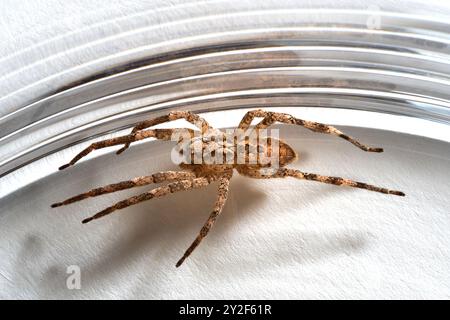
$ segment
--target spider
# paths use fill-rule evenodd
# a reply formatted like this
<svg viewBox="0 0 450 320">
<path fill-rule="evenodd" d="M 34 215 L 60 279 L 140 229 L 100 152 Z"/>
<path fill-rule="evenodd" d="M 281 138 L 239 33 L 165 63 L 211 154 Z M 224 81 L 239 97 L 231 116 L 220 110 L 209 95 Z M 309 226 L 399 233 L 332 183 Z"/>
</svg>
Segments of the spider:
<svg viewBox="0 0 450 320">
<path fill-rule="evenodd" d="M 245 163 L 237 162 L 235 155 L 231 162 L 215 164 L 195 163 L 187 161 L 179 164 L 182 171 L 170 171 L 160 172 L 100 187 L 51 205 L 52 208 L 70 204 L 87 198 L 154 183 L 171 182 L 167 184 L 119 202 L 81 221 L 85 223 L 103 217 L 113 212 L 136 204 L 151 199 L 165 196 L 172 193 L 205 187 L 213 182 L 218 181 L 219 185 L 217 198 L 213 210 L 193 242 L 176 264 L 178 268 L 207 235 L 221 212 L 227 199 L 229 187 L 234 170 L 245 177 L 264 179 L 291 177 L 299 179 L 315 181 L 340 186 L 349 186 L 392 195 L 405 196 L 403 192 L 380 187 L 339 177 L 327 176 L 286 168 L 287 165 L 297 159 L 297 153 L 286 143 L 279 139 L 268 137 L 268 144 L 264 146 L 257 144 L 256 149 L 266 154 L 278 152 L 278 166 L 272 166 L 270 162 L 265 164 L 249 162 L 249 154 L 245 154 Z M 140 122 L 133 128 L 130 134 L 93 143 L 78 154 L 68 163 L 58 168 L 61 170 L 73 165 L 94 150 L 119 145 L 124 146 L 116 152 L 119 154 L 126 150 L 132 142 L 152 138 L 169 141 L 173 135 L 182 132 L 188 132 L 190 136 L 188 142 L 191 146 L 201 140 L 202 150 L 210 148 L 213 152 L 226 152 L 235 147 L 239 142 L 234 136 L 230 144 L 230 134 L 211 127 L 207 121 L 198 115 L 188 111 L 173 111 L 166 115 Z M 382 148 L 369 147 L 361 143 L 332 126 L 296 118 L 288 114 L 257 109 L 248 111 L 242 119 L 237 129 L 256 133 L 259 139 L 259 132 L 277 122 L 285 124 L 292 124 L 301 126 L 315 132 L 333 135 L 346 140 L 362 150 L 369 152 L 383 152 Z M 178 128 L 172 129 L 148 129 L 156 125 L 179 119 L 183 119 L 197 127 L 199 130 Z M 255 144 L 245 137 L 244 146 L 246 151 L 255 149 Z M 251 128 L 251 124 L 255 118 L 263 118 L 260 122 Z M 225 136 L 224 140 L 212 138 L 221 133 Z M 273 167 L 270 173 L 264 173 L 263 169 Z M 200 140 L 194 136 L 200 130 L 201 136 Z M 278 145 L 278 150 L 274 150 L 274 145 Z"/>
</svg>

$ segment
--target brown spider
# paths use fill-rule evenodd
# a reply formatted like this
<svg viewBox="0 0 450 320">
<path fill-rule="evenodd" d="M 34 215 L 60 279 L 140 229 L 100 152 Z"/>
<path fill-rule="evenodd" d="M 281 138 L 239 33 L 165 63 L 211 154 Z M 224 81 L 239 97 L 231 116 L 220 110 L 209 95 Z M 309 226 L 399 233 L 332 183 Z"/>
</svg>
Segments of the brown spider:
<svg viewBox="0 0 450 320">
<path fill-rule="evenodd" d="M 266 154 L 271 154 L 275 152 L 273 145 L 278 144 L 278 162 L 276 167 L 269 163 L 265 164 L 249 162 L 250 149 L 256 145 L 247 138 L 243 139 L 246 152 L 244 163 L 236 161 L 237 157 L 233 155 L 232 162 L 207 164 L 189 161 L 179 164 L 183 171 L 168 171 L 140 177 L 97 188 L 52 205 L 51 207 L 57 207 L 92 197 L 130 188 L 168 181 L 171 183 L 119 202 L 82 221 L 83 224 L 140 202 L 167 195 L 171 193 L 204 187 L 215 181 L 219 181 L 218 196 L 213 210 L 208 219 L 191 245 L 177 263 L 176 267 L 180 266 L 206 236 L 224 207 L 227 198 L 230 180 L 234 169 L 240 174 L 248 177 L 265 179 L 272 178 L 293 177 L 299 179 L 312 180 L 342 186 L 348 186 L 365 189 L 382 193 L 404 196 L 403 192 L 379 187 L 338 177 L 324 176 L 287 168 L 284 167 L 298 158 L 296 153 L 287 143 L 269 136 L 267 146 L 257 144 L 256 149 Z M 126 150 L 132 142 L 150 138 L 165 140 L 173 140 L 173 135 L 183 132 L 188 132 L 190 136 L 188 143 L 192 147 L 198 140 L 194 136 L 197 131 L 190 129 L 147 129 L 162 123 L 179 119 L 184 119 L 193 124 L 201 130 L 201 150 L 212 149 L 212 153 L 227 152 L 237 147 L 238 141 L 234 135 L 231 143 L 223 143 L 230 135 L 213 128 L 202 118 L 188 111 L 174 111 L 167 115 L 141 122 L 134 127 L 131 134 L 93 143 L 73 158 L 68 164 L 61 166 L 60 170 L 67 168 L 94 150 L 117 145 L 125 145 L 116 153 L 119 154 Z M 268 127 L 276 122 L 299 125 L 313 131 L 337 136 L 348 141 L 364 151 L 375 152 L 383 152 L 382 148 L 374 148 L 364 145 L 335 128 L 324 124 L 298 119 L 288 114 L 258 110 L 253 110 L 246 113 L 236 130 L 240 129 L 250 132 L 256 132 L 258 137 L 260 131 Z M 263 118 L 252 130 L 248 129 L 255 118 Z M 262 171 L 267 168 L 273 168 L 272 172 L 267 174 Z M 225 140 L 212 138 L 221 133 Z"/>
</svg>

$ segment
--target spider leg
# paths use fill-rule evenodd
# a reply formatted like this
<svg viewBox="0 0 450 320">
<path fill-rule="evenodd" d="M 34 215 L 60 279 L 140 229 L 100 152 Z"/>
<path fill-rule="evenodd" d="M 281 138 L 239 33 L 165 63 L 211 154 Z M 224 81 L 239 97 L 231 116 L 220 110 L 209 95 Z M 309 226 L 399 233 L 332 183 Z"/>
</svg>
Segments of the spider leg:
<svg viewBox="0 0 450 320">
<path fill-rule="evenodd" d="M 190 246 L 185 252 L 181 259 L 176 263 L 176 267 L 179 267 L 184 261 L 195 249 L 200 243 L 207 235 L 217 218 L 220 214 L 222 210 L 227 199 L 229 187 L 230 180 L 232 174 L 228 174 L 230 175 L 223 176 L 219 178 L 220 183 L 218 193 L 218 197 L 214 206 L 214 208 L 208 219 L 200 231 L 196 238 Z"/>
<path fill-rule="evenodd" d="M 82 223 L 86 223 L 96 219 L 100 218 L 109 214 L 113 212 L 136 204 L 150 199 L 162 197 L 175 192 L 183 191 L 200 188 L 208 185 L 214 181 L 214 177 L 201 177 L 188 180 L 182 180 L 171 183 L 165 186 L 158 187 L 149 191 L 136 196 L 134 196 L 119 202 L 101 211 L 90 217 L 83 220 Z"/>
<path fill-rule="evenodd" d="M 126 143 L 131 142 L 137 141 L 149 138 L 154 138 L 162 140 L 171 140 L 172 135 L 178 130 L 182 132 L 189 132 L 192 137 L 194 130 L 185 128 L 187 129 L 157 129 L 142 131 L 127 135 L 109 139 L 96 142 L 93 143 L 78 154 L 68 163 L 58 168 L 61 170 L 73 165 L 91 152 L 95 150 Z"/>
<path fill-rule="evenodd" d="M 132 130 L 131 135 L 141 130 L 163 123 L 180 119 L 184 119 L 189 122 L 201 129 L 202 133 L 206 132 L 207 130 L 211 128 L 207 121 L 201 117 L 195 114 L 188 111 L 173 111 L 166 115 L 165 115 L 138 123 Z M 123 147 L 117 151 L 117 154 L 120 154 L 128 148 L 133 140 L 125 143 Z"/>
<path fill-rule="evenodd" d="M 274 174 L 270 175 L 263 175 L 260 171 L 256 170 L 248 169 L 240 169 L 240 173 L 253 178 L 259 178 L 263 179 L 272 178 L 276 178 L 293 177 L 299 179 L 309 180 L 314 181 L 341 186 L 347 186 L 359 188 L 382 193 L 387 194 L 391 194 L 399 196 L 406 196 L 403 192 L 380 187 L 339 177 L 325 176 L 311 173 L 307 173 L 292 169 L 284 168 L 280 168 Z"/>
<path fill-rule="evenodd" d="M 244 116 L 240 122 L 238 126 L 238 129 L 247 130 L 251 124 L 254 119 L 258 117 L 260 118 L 264 118 L 267 114 L 267 112 L 260 109 L 256 109 L 254 110 L 248 111 Z"/>
<path fill-rule="evenodd" d="M 255 129 L 263 129 L 268 127 L 274 123 L 279 122 L 287 124 L 293 124 L 302 126 L 312 131 L 322 133 L 334 135 L 348 141 L 362 150 L 370 152 L 383 152 L 383 148 L 377 148 L 366 146 L 355 139 L 347 135 L 336 128 L 325 124 L 299 119 L 288 114 L 275 112 L 269 112 L 261 110 L 254 110 L 247 113 L 242 120 L 239 126 L 240 129 L 247 129 L 255 117 L 264 117 L 255 127 Z"/>
<path fill-rule="evenodd" d="M 164 172 L 160 172 L 147 176 L 143 176 L 135 178 L 131 180 L 118 182 L 118 183 L 111 184 L 90 190 L 90 191 L 77 195 L 60 202 L 52 204 L 51 207 L 53 208 L 69 204 L 86 199 L 86 198 L 99 196 L 105 194 L 127 189 L 146 185 L 154 183 L 158 183 L 166 181 L 170 181 L 192 179 L 196 178 L 196 176 L 193 172 L 183 171 L 168 171 Z"/>
</svg>

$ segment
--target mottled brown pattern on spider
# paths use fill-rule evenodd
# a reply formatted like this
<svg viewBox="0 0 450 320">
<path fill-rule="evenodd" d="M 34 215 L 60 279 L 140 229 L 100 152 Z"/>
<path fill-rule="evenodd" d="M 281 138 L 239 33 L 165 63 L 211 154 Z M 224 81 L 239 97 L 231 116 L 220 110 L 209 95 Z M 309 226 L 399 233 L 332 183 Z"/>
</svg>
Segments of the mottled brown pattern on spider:
<svg viewBox="0 0 450 320">
<path fill-rule="evenodd" d="M 284 167 L 297 159 L 297 154 L 286 142 L 269 137 L 267 147 L 251 145 L 250 139 L 245 138 L 245 162 L 240 164 L 237 160 L 237 153 L 235 153 L 232 163 L 220 164 L 197 164 L 193 162 L 181 163 L 180 167 L 185 171 L 170 171 L 162 172 L 100 187 L 51 205 L 55 207 L 65 205 L 91 197 L 154 183 L 171 182 L 166 185 L 158 187 L 139 195 L 128 198 L 109 207 L 84 220 L 83 224 L 113 212 L 150 199 L 161 197 L 172 193 L 205 187 L 215 181 L 219 181 L 218 195 L 212 212 L 193 242 L 175 266 L 179 267 L 207 235 L 224 207 L 228 194 L 229 185 L 234 169 L 240 174 L 251 178 L 264 179 L 291 177 L 304 180 L 316 181 L 333 185 L 354 187 L 382 193 L 404 196 L 403 192 L 380 187 L 339 177 L 326 176 L 289 169 Z M 61 170 L 69 167 L 94 150 L 117 145 L 124 145 L 117 153 L 123 153 L 133 142 L 149 138 L 154 138 L 162 140 L 171 140 L 174 134 L 181 136 L 188 131 L 190 144 L 201 143 L 201 151 L 207 150 L 212 153 L 217 152 L 226 152 L 237 147 L 238 141 L 234 136 L 230 139 L 226 136 L 218 143 L 209 141 L 221 131 L 213 128 L 202 118 L 188 111 L 176 111 L 163 116 L 141 122 L 134 127 L 129 135 L 122 136 L 93 143 L 77 155 L 67 164 L 60 167 Z M 312 131 L 336 136 L 349 142 L 362 150 L 370 152 L 382 152 L 383 149 L 366 146 L 332 126 L 296 118 L 288 114 L 275 112 L 270 112 L 258 109 L 247 112 L 241 121 L 237 129 L 254 131 L 258 136 L 260 130 L 264 129 L 277 122 L 302 126 Z M 194 130 L 181 128 L 169 129 L 147 129 L 158 124 L 179 119 L 183 119 L 195 125 L 201 132 L 200 138 L 196 136 Z M 278 162 L 276 168 L 272 163 L 260 164 L 262 163 L 251 164 L 249 158 L 252 153 L 263 151 L 268 157 L 274 152 L 273 145 L 278 145 Z M 263 119 L 250 130 L 251 124 L 256 117 Z M 273 170 L 268 173 L 262 170 L 267 168 Z"/>
</svg>

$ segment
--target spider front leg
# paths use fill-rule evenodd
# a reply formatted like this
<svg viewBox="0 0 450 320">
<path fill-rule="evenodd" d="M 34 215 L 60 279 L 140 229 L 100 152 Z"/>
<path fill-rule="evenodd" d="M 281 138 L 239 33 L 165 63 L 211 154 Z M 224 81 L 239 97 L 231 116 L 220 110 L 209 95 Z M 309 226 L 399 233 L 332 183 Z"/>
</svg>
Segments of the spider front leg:
<svg viewBox="0 0 450 320">
<path fill-rule="evenodd" d="M 239 172 L 244 175 L 254 178 L 264 179 L 275 178 L 293 177 L 299 179 L 314 181 L 341 186 L 347 186 L 359 188 L 377 192 L 386 194 L 390 194 L 400 196 L 406 196 L 403 192 L 380 187 L 339 177 L 327 176 L 320 175 L 311 173 L 302 172 L 298 170 L 283 168 L 278 169 L 275 173 L 268 175 L 262 174 L 259 170 L 255 169 L 245 168 L 239 168 Z"/>
<path fill-rule="evenodd" d="M 275 112 L 270 112 L 257 109 L 259 110 L 253 110 L 248 112 L 241 121 L 239 128 L 242 129 L 247 129 L 255 117 L 264 117 L 255 127 L 255 129 L 264 129 L 277 122 L 302 126 L 312 131 L 320 133 L 330 134 L 341 138 L 348 141 L 362 150 L 370 152 L 383 152 L 382 148 L 369 147 L 361 143 L 355 139 L 347 135 L 336 128 L 325 124 L 299 119 L 288 114 Z"/>
<path fill-rule="evenodd" d="M 205 187 L 214 181 L 214 177 L 201 177 L 192 179 L 177 181 L 164 186 L 159 187 L 149 191 L 136 196 L 134 196 L 119 202 L 101 211 L 90 217 L 83 220 L 82 223 L 86 223 L 96 219 L 100 218 L 109 214 L 113 212 L 139 203 L 145 201 L 155 198 L 162 197 L 172 193 Z"/>
<path fill-rule="evenodd" d="M 132 130 L 131 134 L 134 134 L 139 131 L 159 124 L 180 119 L 184 119 L 190 123 L 198 127 L 201 131 L 203 133 L 211 128 L 208 122 L 201 117 L 195 114 L 188 111 L 173 111 L 166 115 L 144 121 L 137 124 Z M 125 143 L 124 147 L 123 147 L 117 151 L 117 154 L 120 154 L 128 148 L 133 141 Z"/>
<path fill-rule="evenodd" d="M 244 116 L 240 122 L 238 126 L 238 129 L 245 130 L 247 130 L 250 126 L 252 122 L 255 118 L 262 118 L 266 116 L 267 114 L 267 112 L 260 109 L 255 109 L 257 110 L 252 110 L 247 112 Z"/>
<path fill-rule="evenodd" d="M 186 171 L 167 171 L 157 173 L 147 176 L 138 177 L 131 180 L 123 181 L 116 183 L 93 189 L 89 191 L 75 196 L 65 200 L 61 202 L 55 203 L 50 206 L 53 208 L 70 204 L 90 197 L 94 197 L 109 193 L 127 189 L 146 185 L 154 183 L 158 183 L 168 181 L 182 180 L 191 179 L 195 179 L 196 175 L 192 172 Z"/>
<path fill-rule="evenodd" d="M 194 131 L 192 129 L 182 128 L 181 129 L 155 129 L 151 130 L 141 131 L 128 135 L 95 142 L 83 150 L 78 154 L 68 163 L 58 168 L 61 170 L 73 165 L 77 162 L 82 158 L 88 155 L 92 151 L 121 144 L 128 143 L 145 139 L 150 138 L 154 138 L 164 140 L 171 140 L 172 135 L 178 132 L 176 131 L 178 130 L 183 134 L 187 132 L 192 136 L 194 135 Z"/>
<path fill-rule="evenodd" d="M 214 206 L 213 212 L 210 215 L 208 219 L 200 231 L 198 235 L 191 245 L 185 252 L 181 259 L 176 263 L 176 267 L 178 267 L 183 263 L 186 258 L 190 256 L 190 255 L 205 237 L 206 237 L 217 218 L 220 214 L 222 210 L 227 199 L 229 187 L 230 180 L 232 176 L 232 172 L 229 175 L 223 176 L 219 178 L 220 184 L 219 183 L 218 197 Z"/>
</svg>

